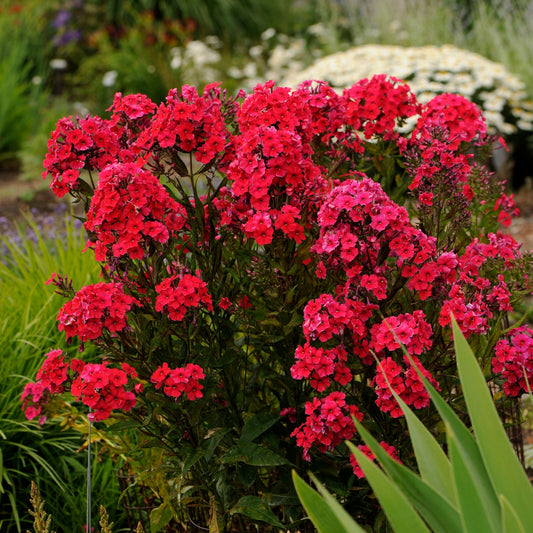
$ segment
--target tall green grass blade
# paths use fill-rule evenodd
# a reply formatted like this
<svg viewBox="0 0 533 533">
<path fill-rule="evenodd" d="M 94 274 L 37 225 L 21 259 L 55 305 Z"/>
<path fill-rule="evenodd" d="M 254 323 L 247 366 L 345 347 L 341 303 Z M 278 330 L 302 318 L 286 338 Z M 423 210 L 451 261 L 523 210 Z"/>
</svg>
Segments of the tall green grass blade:
<svg viewBox="0 0 533 533">
<path fill-rule="evenodd" d="M 383 473 L 379 467 L 362 452 L 351 443 L 348 443 L 350 450 L 355 456 L 368 481 L 376 495 L 391 525 L 396 533 L 429 533 L 430 531 L 412 505 L 411 500 L 402 489 Z"/>
<path fill-rule="evenodd" d="M 463 388 L 466 403 L 486 469 L 498 494 L 502 495 L 511 503 L 518 514 L 523 524 L 533 524 L 533 488 L 518 459 L 506 434 L 486 384 L 485 378 L 471 349 L 454 319 L 452 323 L 458 368 Z"/>
</svg>

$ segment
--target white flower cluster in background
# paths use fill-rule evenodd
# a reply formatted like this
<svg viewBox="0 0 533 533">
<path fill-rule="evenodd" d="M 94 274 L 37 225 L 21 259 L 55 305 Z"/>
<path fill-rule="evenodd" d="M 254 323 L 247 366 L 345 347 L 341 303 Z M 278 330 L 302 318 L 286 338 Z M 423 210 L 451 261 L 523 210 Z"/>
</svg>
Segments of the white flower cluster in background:
<svg viewBox="0 0 533 533">
<path fill-rule="evenodd" d="M 173 70 L 180 70 L 185 82 L 195 85 L 204 82 L 215 81 L 219 76 L 219 72 L 216 67 L 222 59 L 218 49 L 222 47 L 222 43 L 217 36 L 208 36 L 204 41 L 194 40 L 188 42 L 184 48 L 175 47 L 170 50 L 171 55 L 170 66 Z"/>
<path fill-rule="evenodd" d="M 527 97 L 523 84 L 518 78 L 507 71 L 501 64 L 491 61 L 480 55 L 448 45 L 440 46 L 409 47 L 382 45 L 364 45 L 318 59 L 315 63 L 303 70 L 292 72 L 279 82 L 280 85 L 295 87 L 304 80 L 323 80 L 339 91 L 375 74 L 386 74 L 402 80 L 408 84 L 421 103 L 425 103 L 435 95 L 445 92 L 460 94 L 479 105 L 483 111 L 489 131 L 508 135 L 521 131 L 533 131 L 533 104 Z"/>
<path fill-rule="evenodd" d="M 277 32 L 274 28 L 269 28 L 261 34 L 260 43 L 250 47 L 245 55 L 249 56 L 249 61 L 240 66 L 233 65 L 228 68 L 227 73 L 228 77 L 238 80 L 241 88 L 248 91 L 258 84 L 270 80 L 278 81 L 286 77 L 289 73 L 302 70 L 306 64 L 309 64 L 309 52 L 306 42 L 303 38 L 292 38 Z M 319 53 L 317 49 L 314 58 Z"/>
</svg>

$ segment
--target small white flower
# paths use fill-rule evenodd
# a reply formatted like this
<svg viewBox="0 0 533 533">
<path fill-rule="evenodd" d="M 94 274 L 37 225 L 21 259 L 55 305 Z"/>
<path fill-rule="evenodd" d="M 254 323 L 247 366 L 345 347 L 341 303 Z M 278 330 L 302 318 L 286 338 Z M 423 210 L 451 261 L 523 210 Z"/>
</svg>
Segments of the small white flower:
<svg viewBox="0 0 533 533">
<path fill-rule="evenodd" d="M 234 66 L 232 66 L 227 69 L 227 75 L 231 78 L 238 79 L 243 77 L 242 71 L 238 68 Z"/>
<path fill-rule="evenodd" d="M 250 48 L 248 52 L 251 57 L 255 59 L 256 59 L 262 56 L 263 52 L 263 47 L 260 45 L 255 45 Z"/>
<path fill-rule="evenodd" d="M 273 28 L 269 28 L 264 31 L 263 31 L 261 35 L 261 39 L 264 41 L 266 41 L 270 39 L 276 35 L 276 30 Z"/>
<path fill-rule="evenodd" d="M 118 74 L 119 73 L 115 70 L 110 70 L 112 71 L 108 71 L 103 75 L 102 80 L 102 85 L 105 87 L 111 87 L 115 84 Z"/>
<path fill-rule="evenodd" d="M 67 62 L 65 59 L 59 58 L 55 58 L 50 61 L 50 67 L 54 70 L 65 70 L 67 67 Z"/>
<path fill-rule="evenodd" d="M 170 67 L 174 70 L 175 70 L 179 69 L 182 64 L 182 59 L 181 54 L 175 54 L 177 55 L 173 55 L 173 56 L 170 63 Z"/>
</svg>

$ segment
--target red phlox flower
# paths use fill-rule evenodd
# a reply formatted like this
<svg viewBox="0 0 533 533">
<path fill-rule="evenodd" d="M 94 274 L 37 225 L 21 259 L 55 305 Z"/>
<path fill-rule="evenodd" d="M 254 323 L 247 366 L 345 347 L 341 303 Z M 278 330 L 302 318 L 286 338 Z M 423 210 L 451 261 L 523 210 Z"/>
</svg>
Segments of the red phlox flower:
<svg viewBox="0 0 533 533">
<path fill-rule="evenodd" d="M 165 362 L 155 370 L 151 377 L 151 382 L 155 384 L 156 389 L 163 387 L 163 390 L 166 395 L 178 399 L 184 392 L 189 400 L 200 399 L 203 395 L 202 391 L 203 385 L 199 382 L 206 377 L 203 370 L 199 365 L 192 363 L 188 363 L 185 367 L 169 368 L 168 364 Z"/>
<path fill-rule="evenodd" d="M 355 405 L 346 405 L 345 394 L 341 392 L 333 392 L 321 399 L 315 398 L 305 404 L 306 421 L 295 429 L 290 435 L 296 438 L 297 445 L 303 449 L 303 458 L 310 461 L 310 448 L 315 445 L 321 453 L 331 450 L 346 439 L 351 439 L 355 433 L 355 427 L 352 416 L 361 421 L 364 416 Z"/>
<path fill-rule="evenodd" d="M 37 381 L 40 381 L 44 387 L 48 389 L 52 393 L 61 393 L 64 389 L 63 384 L 67 379 L 67 373 L 69 366 L 68 362 L 65 360 L 63 351 L 59 349 L 55 349 L 46 354 L 46 358 L 41 367 L 38 371 L 36 377 Z"/>
<path fill-rule="evenodd" d="M 106 167 L 100 174 L 99 181 L 84 226 L 91 234 L 89 245 L 95 249 L 96 260 L 103 261 L 109 258 L 127 255 L 135 259 L 141 259 L 145 254 L 148 243 L 158 242 L 163 244 L 168 241 L 171 233 L 175 235 L 185 226 L 186 214 L 182 206 L 172 199 L 156 177 L 132 163 L 119 163 Z"/>
<path fill-rule="evenodd" d="M 97 117 L 87 117 L 81 120 L 68 117 L 59 120 L 48 141 L 48 150 L 43 163 L 44 169 L 43 178 L 52 177 L 50 187 L 56 196 L 61 197 L 67 193 L 78 188 L 79 172 L 82 168 L 99 171 L 109 164 L 118 153 L 120 149 L 120 141 L 118 136 L 112 129 L 110 122 Z"/>
<path fill-rule="evenodd" d="M 492 360 L 492 366 L 494 373 L 500 374 L 503 380 L 503 389 L 506 395 L 513 397 L 523 394 L 527 394 L 533 387 L 533 329 L 527 325 L 523 325 L 513 329 L 504 337 L 497 341 L 495 348 L 495 356 Z"/>
<path fill-rule="evenodd" d="M 188 308 L 195 308 L 204 307 L 209 311 L 213 311 L 212 299 L 208 291 L 207 285 L 200 277 L 186 273 L 184 274 L 175 274 L 165 279 L 155 287 L 157 295 L 155 307 L 157 311 L 166 313 L 171 320 L 180 321 L 184 319 Z"/>
<path fill-rule="evenodd" d="M 127 313 L 133 305 L 139 305 L 138 299 L 124 293 L 122 283 L 106 283 L 102 282 L 94 285 L 88 285 L 79 290 L 72 300 L 63 305 L 59 312 L 57 319 L 59 323 L 58 327 L 59 331 L 65 331 L 67 339 L 77 335 L 82 342 L 99 338 L 105 330 L 113 333 L 122 331 L 127 325 Z"/>
<path fill-rule="evenodd" d="M 381 441 L 380 444 L 383 449 L 387 452 L 387 454 L 397 462 L 401 464 L 402 463 L 395 448 L 383 441 Z M 365 477 L 365 476 L 356 459 L 354 454 L 350 454 L 350 463 L 352 467 L 354 475 L 355 475 L 360 479 Z M 374 461 L 376 456 L 374 454 L 367 445 L 359 445 L 358 448 L 360 450 L 370 459 Z"/>
<path fill-rule="evenodd" d="M 151 124 L 139 138 L 137 144 L 143 147 L 151 146 L 156 140 L 160 149 L 170 148 L 188 153 L 194 151 L 194 156 L 199 163 L 208 164 L 220 153 L 224 150 L 230 135 L 226 127 L 222 111 L 223 102 L 219 97 L 221 93 L 212 86 L 206 86 L 203 95 L 199 95 L 194 87 L 184 85 L 179 93 L 177 89 L 171 89 L 164 103 L 158 107 Z"/>
<path fill-rule="evenodd" d="M 393 77 L 388 77 L 382 73 L 359 81 L 350 88 L 344 90 L 341 101 L 345 111 L 345 123 L 354 130 L 363 132 L 365 139 L 371 139 L 375 134 L 387 140 L 398 138 L 397 126 L 411 116 L 416 115 L 419 111 L 419 105 L 414 94 L 407 85 Z"/>
</svg>

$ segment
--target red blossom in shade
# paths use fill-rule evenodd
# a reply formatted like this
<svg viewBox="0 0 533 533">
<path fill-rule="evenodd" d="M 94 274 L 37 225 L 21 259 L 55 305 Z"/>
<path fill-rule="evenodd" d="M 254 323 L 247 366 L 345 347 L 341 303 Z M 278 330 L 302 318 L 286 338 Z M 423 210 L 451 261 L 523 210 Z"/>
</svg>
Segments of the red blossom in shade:
<svg viewBox="0 0 533 533">
<path fill-rule="evenodd" d="M 383 441 L 381 441 L 380 444 L 382 448 L 386 451 L 389 456 L 397 462 L 401 464 L 402 463 L 395 448 Z M 350 454 L 350 463 L 353 469 L 353 473 L 360 479 L 365 476 L 354 454 Z M 367 445 L 359 445 L 358 448 L 361 451 L 371 460 L 375 460 L 375 456 L 374 454 Z"/>
<path fill-rule="evenodd" d="M 51 398 L 51 393 L 49 387 L 44 385 L 41 381 L 27 383 L 25 386 L 21 397 L 22 409 L 27 419 L 31 420 L 39 416 L 39 423 L 43 425 L 46 420 L 46 416 L 43 414 L 43 410 L 49 402 Z"/>
<path fill-rule="evenodd" d="M 310 450 L 313 445 L 317 447 L 319 451 L 324 452 L 331 450 L 346 439 L 351 439 L 356 432 L 352 417 L 362 420 L 363 415 L 356 406 L 346 404 L 344 392 L 333 392 L 321 399 L 315 398 L 305 404 L 306 421 L 295 429 L 290 435 L 296 438 L 297 445 L 303 448 L 304 459 L 310 460 Z"/>
<path fill-rule="evenodd" d="M 79 290 L 73 299 L 63 305 L 59 312 L 57 319 L 59 323 L 58 329 L 65 332 L 67 339 L 77 335 L 82 342 L 98 339 L 105 330 L 111 334 L 122 331 L 127 325 L 127 313 L 133 305 L 140 305 L 137 299 L 124 293 L 122 283 L 107 283 L 103 282 L 93 285 L 88 285 Z"/>
<path fill-rule="evenodd" d="M 183 368 L 179 367 L 173 369 L 169 368 L 168 363 L 164 363 L 154 371 L 151 377 L 151 382 L 155 384 L 155 389 L 162 389 L 166 395 L 177 399 L 184 393 L 190 401 L 201 398 L 204 394 L 200 391 L 204 388 L 199 381 L 205 378 L 204 370 L 197 364 L 189 363 Z"/>
<path fill-rule="evenodd" d="M 189 274 L 175 274 L 163 280 L 156 288 L 157 296 L 155 306 L 157 311 L 166 313 L 171 320 L 180 321 L 184 319 L 188 309 L 193 308 L 205 307 L 209 311 L 213 311 L 212 299 L 208 291 L 207 284 L 200 277 Z"/>
<path fill-rule="evenodd" d="M 529 393 L 533 387 L 533 330 L 530 326 L 524 325 L 513 329 L 503 338 L 498 341 L 495 347 L 495 356 L 492 360 L 492 366 L 494 373 L 500 374 L 503 379 L 503 389 L 506 395 L 512 397 Z"/>
</svg>

